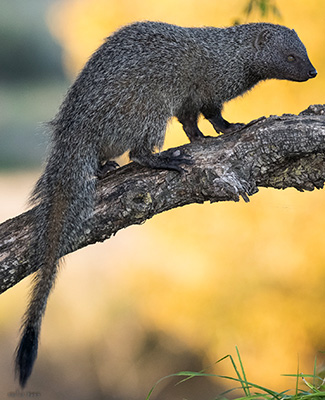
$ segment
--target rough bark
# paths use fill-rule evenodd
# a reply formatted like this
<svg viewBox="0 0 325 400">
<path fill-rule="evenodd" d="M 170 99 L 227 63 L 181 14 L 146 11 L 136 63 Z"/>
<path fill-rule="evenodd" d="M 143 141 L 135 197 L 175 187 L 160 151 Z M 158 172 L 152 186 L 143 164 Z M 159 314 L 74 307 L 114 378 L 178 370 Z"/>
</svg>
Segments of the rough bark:
<svg viewBox="0 0 325 400">
<path fill-rule="evenodd" d="M 256 193 L 259 187 L 270 187 L 281 189 L 292 187 L 302 191 L 322 188 L 325 180 L 325 105 L 313 105 L 298 115 L 288 114 L 259 119 L 248 124 L 240 131 L 232 134 L 208 138 L 202 142 L 184 145 L 179 148 L 193 158 L 193 165 L 184 167 L 185 171 L 181 174 L 171 171 L 149 169 L 132 163 L 111 173 L 104 179 L 98 182 L 96 207 L 88 229 L 75 243 L 71 243 L 71 251 L 108 239 L 121 229 L 134 224 L 141 224 L 154 215 L 185 204 L 224 201 L 239 201 L 241 196 L 247 202 L 248 197 Z M 30 265 L 27 255 L 34 209 L 7 221 L 0 225 L 0 293 L 13 286 L 25 277 L 37 270 L 37 265 Z"/>
</svg>

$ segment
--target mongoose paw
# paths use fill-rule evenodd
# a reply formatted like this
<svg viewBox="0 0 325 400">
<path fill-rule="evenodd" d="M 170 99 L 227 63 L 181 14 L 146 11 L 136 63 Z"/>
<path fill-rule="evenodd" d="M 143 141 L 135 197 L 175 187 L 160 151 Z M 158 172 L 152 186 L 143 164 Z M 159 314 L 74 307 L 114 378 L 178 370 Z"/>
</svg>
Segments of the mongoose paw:
<svg viewBox="0 0 325 400">
<path fill-rule="evenodd" d="M 169 149 L 162 154 L 159 154 L 159 158 L 168 164 L 169 165 L 165 168 L 167 169 L 174 170 L 180 172 L 184 172 L 185 170 L 181 167 L 182 163 L 184 165 L 192 165 L 193 161 L 191 157 L 184 153 L 180 150 Z"/>
<path fill-rule="evenodd" d="M 107 161 L 104 165 L 100 165 L 97 172 L 97 177 L 98 179 L 102 179 L 106 177 L 108 174 L 110 172 L 114 170 L 119 167 L 119 164 L 117 162 L 113 161 Z"/>
<path fill-rule="evenodd" d="M 131 159 L 141 165 L 156 169 L 163 169 L 176 171 L 180 173 L 186 171 L 180 165 L 190 165 L 194 163 L 190 156 L 187 155 L 178 149 L 171 149 L 162 153 L 156 154 L 146 154 L 136 155 L 131 152 L 130 155 Z"/>
<path fill-rule="evenodd" d="M 226 129 L 226 132 L 225 131 L 222 133 L 232 133 L 238 132 L 249 127 L 258 123 L 261 121 L 263 121 L 267 118 L 264 116 L 257 119 L 255 119 L 247 123 L 248 124 L 238 123 L 230 124 L 230 128 L 232 128 L 228 131 L 229 128 Z"/>
<path fill-rule="evenodd" d="M 229 127 L 228 125 L 225 129 L 224 127 L 221 132 L 224 134 L 232 134 L 241 130 L 246 126 L 244 123 L 229 123 Z"/>
<path fill-rule="evenodd" d="M 196 136 L 191 138 L 190 141 L 192 143 L 203 143 L 206 138 L 211 137 L 212 136 L 203 135 L 202 133 L 202 136 Z"/>
</svg>

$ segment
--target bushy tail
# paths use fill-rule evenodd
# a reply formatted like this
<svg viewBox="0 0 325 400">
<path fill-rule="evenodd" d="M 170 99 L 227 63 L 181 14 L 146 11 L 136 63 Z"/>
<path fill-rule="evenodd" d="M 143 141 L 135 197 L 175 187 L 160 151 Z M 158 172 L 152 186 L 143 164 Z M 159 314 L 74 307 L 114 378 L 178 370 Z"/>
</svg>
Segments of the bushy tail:
<svg viewBox="0 0 325 400">
<path fill-rule="evenodd" d="M 50 156 L 44 173 L 36 185 L 32 197 L 32 202 L 36 204 L 33 237 L 31 245 L 31 262 L 35 263 L 39 268 L 35 276 L 29 304 L 25 314 L 21 331 L 21 339 L 16 351 L 15 370 L 21 387 L 25 386 L 28 379 L 32 372 L 33 366 L 37 356 L 39 335 L 48 297 L 53 286 L 57 272 L 60 258 L 87 226 L 87 217 L 92 213 L 95 189 L 95 175 L 97 167 L 97 159 L 91 147 L 80 152 L 80 149 L 73 149 L 72 153 L 67 149 L 59 154 L 54 148 Z"/>
</svg>

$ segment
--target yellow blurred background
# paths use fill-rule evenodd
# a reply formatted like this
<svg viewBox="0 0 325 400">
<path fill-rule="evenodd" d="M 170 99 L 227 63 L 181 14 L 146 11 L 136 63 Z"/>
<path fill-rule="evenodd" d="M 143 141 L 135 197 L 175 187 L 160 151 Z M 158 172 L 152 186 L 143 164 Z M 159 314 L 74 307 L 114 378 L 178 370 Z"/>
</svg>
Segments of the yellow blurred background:
<svg viewBox="0 0 325 400">
<path fill-rule="evenodd" d="M 50 299 L 43 326 L 40 353 L 27 390 L 42 393 L 42 398 L 115 399 L 144 399 L 151 388 L 160 377 L 183 370 L 199 370 L 214 364 L 217 360 L 239 348 L 249 380 L 276 390 L 295 388 L 295 380 L 280 374 L 295 373 L 299 362 L 300 371 L 312 374 L 314 358 L 318 353 L 320 369 L 325 335 L 324 313 L 325 305 L 325 242 L 323 234 L 325 223 L 325 200 L 323 191 L 300 193 L 290 189 L 285 191 L 263 189 L 252 197 L 250 202 L 191 205 L 156 216 L 144 225 L 128 228 L 103 244 L 94 245 L 67 256 L 55 289 Z M 92 53 L 110 33 L 122 25 L 138 20 L 158 20 L 185 26 L 229 26 L 237 18 L 242 18 L 246 0 L 63 0 L 50 2 L 47 12 L 47 23 L 50 31 L 63 48 L 63 64 L 71 81 Z M 300 112 L 311 104 L 323 103 L 325 59 L 324 45 L 325 31 L 325 2 L 321 0 L 278 0 L 277 5 L 282 15 L 281 20 L 271 16 L 265 20 L 294 28 L 306 46 L 311 60 L 318 71 L 317 78 L 305 83 L 270 81 L 261 83 L 248 94 L 227 104 L 224 113 L 225 118 L 233 122 L 246 122 L 264 115 Z M 29 278 L 0 297 L 0 394 L 2 398 L 19 387 L 13 380 L 12 355 L 17 342 L 20 319 L 25 309 Z M 24 211 L 29 193 L 39 174 L 41 170 L 0 173 L 0 222 Z M 230 383 L 216 379 L 202 380 L 175 386 L 167 379 L 154 390 L 153 399 L 214 399 L 225 388 L 234 387 Z M 188 141 L 178 122 L 174 121 L 168 128 L 165 148 L 176 146 Z M 207 370 L 220 374 L 233 374 L 229 363 L 225 361 Z M 202 120 L 199 125 L 207 135 L 215 134 L 209 124 Z M 256 12 L 247 22 L 260 21 L 262 17 Z M 46 91 L 43 98 L 47 102 Z"/>
</svg>

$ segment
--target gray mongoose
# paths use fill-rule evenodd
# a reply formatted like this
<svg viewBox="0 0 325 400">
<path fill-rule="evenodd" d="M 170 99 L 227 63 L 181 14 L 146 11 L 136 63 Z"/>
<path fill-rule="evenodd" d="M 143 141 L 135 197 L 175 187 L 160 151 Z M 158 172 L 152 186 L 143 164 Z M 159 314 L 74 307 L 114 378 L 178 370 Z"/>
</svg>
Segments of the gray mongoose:
<svg viewBox="0 0 325 400">
<path fill-rule="evenodd" d="M 224 28 L 205 27 L 201 28 L 186 28 L 159 22 L 138 22 L 122 28 L 108 38 L 91 57 L 69 90 L 57 115 L 49 124 L 52 132 L 52 143 L 44 172 L 38 181 L 31 197 L 31 202 L 36 206 L 32 241 L 30 245 L 30 261 L 39 268 L 35 278 L 30 301 L 22 326 L 21 340 L 16 352 L 16 371 L 21 386 L 24 387 L 31 373 L 37 355 L 39 332 L 48 297 L 55 280 L 60 256 L 69 250 L 71 245 L 87 227 L 87 220 L 93 211 L 96 182 L 102 168 L 108 170 L 117 166 L 113 159 L 129 151 L 130 159 L 144 166 L 182 171 L 181 165 L 191 162 L 185 154 L 169 152 L 160 154 L 153 152 L 163 146 L 167 122 L 174 116 L 180 121 L 190 141 L 203 140 L 204 136 L 196 125 L 200 114 L 210 121 L 217 132 L 230 133 L 240 128 L 244 124 L 231 124 L 221 117 L 223 103 L 244 93 L 260 81 L 268 79 L 284 79 L 294 81 L 305 81 L 316 76 L 317 72 L 309 60 L 306 50 L 295 31 L 283 26 L 264 23 L 256 23 Z"/>
</svg>

